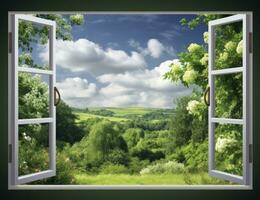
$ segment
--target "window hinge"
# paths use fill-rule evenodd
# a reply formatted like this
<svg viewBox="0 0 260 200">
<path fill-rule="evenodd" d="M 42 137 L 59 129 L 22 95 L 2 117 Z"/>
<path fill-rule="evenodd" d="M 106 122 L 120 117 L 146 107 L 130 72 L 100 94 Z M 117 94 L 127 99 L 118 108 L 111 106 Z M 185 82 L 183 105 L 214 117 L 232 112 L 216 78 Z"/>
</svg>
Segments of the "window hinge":
<svg viewBox="0 0 260 200">
<path fill-rule="evenodd" d="M 11 163 L 12 163 L 12 144 L 9 144 L 8 147 L 8 162 Z"/>
<path fill-rule="evenodd" d="M 249 32 L 249 53 L 252 53 L 253 51 L 253 36 L 252 32 Z"/>
<path fill-rule="evenodd" d="M 11 53 L 12 53 L 12 44 L 13 46 L 12 37 L 12 32 L 9 32 L 8 35 L 8 52 Z"/>
<path fill-rule="evenodd" d="M 249 144 L 249 163 L 252 163 L 253 157 L 253 148 L 252 144 Z"/>
</svg>

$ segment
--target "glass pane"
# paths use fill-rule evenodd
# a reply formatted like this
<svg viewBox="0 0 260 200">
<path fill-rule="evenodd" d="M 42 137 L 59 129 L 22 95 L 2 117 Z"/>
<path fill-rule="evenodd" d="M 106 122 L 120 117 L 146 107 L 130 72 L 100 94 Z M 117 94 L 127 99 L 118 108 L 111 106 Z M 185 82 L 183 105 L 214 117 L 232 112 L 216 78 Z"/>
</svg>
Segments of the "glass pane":
<svg viewBox="0 0 260 200">
<path fill-rule="evenodd" d="M 22 20 L 19 20 L 19 29 L 18 27 L 19 33 L 18 41 L 19 53 L 19 66 L 22 67 L 27 67 L 43 69 L 49 69 L 49 27 L 45 25 L 42 25 Z"/>
<path fill-rule="evenodd" d="M 34 118 L 40 118 L 49 117 L 49 80 L 50 76 L 48 75 L 44 75 L 34 74 L 23 72 L 19 72 L 18 78 L 18 82 L 19 86 L 18 85 L 19 101 L 19 119 Z"/>
<path fill-rule="evenodd" d="M 242 73 L 233 73 L 235 74 L 218 75 L 214 77 L 215 91 L 215 117 L 231 118 L 236 119 L 242 119 L 243 106 L 242 89 Z"/>
<path fill-rule="evenodd" d="M 243 174 L 243 156 L 242 158 L 243 142 L 242 125 L 226 124 L 215 124 L 215 165 L 216 165 L 215 169 L 221 171 L 233 174 L 242 176 Z"/>
<path fill-rule="evenodd" d="M 20 125 L 19 128 L 19 176 L 24 175 L 40 172 L 49 169 L 49 152 L 48 154 L 49 139 L 48 135 L 49 131 L 49 124 L 31 124 L 29 125 Z"/>
<path fill-rule="evenodd" d="M 242 54 L 243 48 L 242 50 L 243 44 L 242 40 L 243 38 L 242 30 L 243 25 L 242 21 L 238 21 L 240 22 L 237 22 L 225 25 L 217 26 L 215 29 L 215 62 L 214 60 L 215 65 L 215 69 L 221 69 L 238 67 L 242 67 Z"/>
</svg>

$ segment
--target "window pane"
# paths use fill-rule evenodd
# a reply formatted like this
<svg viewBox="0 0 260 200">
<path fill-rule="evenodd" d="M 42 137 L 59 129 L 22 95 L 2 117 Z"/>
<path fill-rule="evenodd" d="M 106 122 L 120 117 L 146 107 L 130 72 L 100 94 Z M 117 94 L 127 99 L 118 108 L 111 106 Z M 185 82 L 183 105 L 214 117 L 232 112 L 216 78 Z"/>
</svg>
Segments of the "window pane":
<svg viewBox="0 0 260 200">
<path fill-rule="evenodd" d="M 243 174 L 243 159 L 242 154 L 243 146 L 242 125 L 226 124 L 215 124 L 215 158 L 216 170 L 222 171 L 233 174 L 242 176 Z"/>
<path fill-rule="evenodd" d="M 31 124 L 29 125 L 20 125 L 19 128 L 19 176 L 24 175 L 40 172 L 49 169 L 49 155 L 48 151 L 49 141 L 48 137 L 49 133 L 49 124 Z"/>
<path fill-rule="evenodd" d="M 19 72 L 18 79 L 20 80 L 18 81 L 19 87 L 18 91 L 19 95 L 19 119 L 34 118 L 40 118 L 49 117 L 49 80 L 50 76 L 48 75 L 44 75 L 34 74 L 23 72 Z"/>
<path fill-rule="evenodd" d="M 217 26 L 215 29 L 215 69 L 223 69 L 228 68 L 241 67 L 242 65 L 242 48 L 243 44 L 242 39 L 243 39 L 242 28 L 242 21 L 238 21 L 240 22 L 237 22 L 225 25 Z"/>
<path fill-rule="evenodd" d="M 234 74 L 218 75 L 214 77 L 215 91 L 215 112 L 214 116 L 216 117 L 231 118 L 238 119 L 242 119 L 243 106 L 242 89 L 242 73 L 236 73 Z"/>
<path fill-rule="evenodd" d="M 43 69 L 49 69 L 49 27 L 45 25 L 40 25 L 35 23 L 22 20 L 19 20 L 19 35 L 18 39 L 19 53 L 19 66 L 22 67 L 29 67 Z"/>
</svg>

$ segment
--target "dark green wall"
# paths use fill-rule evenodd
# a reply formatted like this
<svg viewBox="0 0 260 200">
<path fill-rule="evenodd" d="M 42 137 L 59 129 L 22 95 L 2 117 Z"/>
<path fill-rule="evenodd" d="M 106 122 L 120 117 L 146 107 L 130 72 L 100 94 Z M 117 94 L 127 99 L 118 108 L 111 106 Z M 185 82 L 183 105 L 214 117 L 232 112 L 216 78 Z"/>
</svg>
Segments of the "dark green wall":
<svg viewBox="0 0 260 200">
<path fill-rule="evenodd" d="M 64 200 L 75 199 L 104 199 L 108 200 L 117 199 L 130 200 L 147 199 L 179 199 L 183 200 L 188 199 L 217 199 L 221 200 L 228 199 L 258 199 L 260 187 L 259 175 L 260 173 L 260 91 L 260 54 L 258 46 L 260 43 L 260 17 L 260 8 L 257 12 L 257 1 L 246 0 L 242 1 L 236 0 L 148 0 L 73 0 L 69 1 L 49 0 L 44 0 L 38 1 L 34 0 L 12 0 L 6 1 L 0 0 L 0 7 L 1 11 L 0 18 L 1 22 L 0 31 L 0 62 L 0 93 L 0 147 L 1 151 L 0 162 L 1 199 L 32 199 L 39 200 L 60 199 Z M 7 93 L 7 82 L 8 60 L 7 47 L 8 11 L 73 11 L 77 10 L 86 11 L 254 11 L 253 19 L 254 23 L 254 58 L 253 91 L 254 93 L 253 98 L 254 102 L 253 109 L 254 124 L 253 128 L 254 146 L 254 190 L 250 191 L 205 191 L 201 190 L 191 191 L 181 191 L 176 190 L 170 191 L 8 191 L 7 186 L 7 108 L 8 104 Z"/>
</svg>

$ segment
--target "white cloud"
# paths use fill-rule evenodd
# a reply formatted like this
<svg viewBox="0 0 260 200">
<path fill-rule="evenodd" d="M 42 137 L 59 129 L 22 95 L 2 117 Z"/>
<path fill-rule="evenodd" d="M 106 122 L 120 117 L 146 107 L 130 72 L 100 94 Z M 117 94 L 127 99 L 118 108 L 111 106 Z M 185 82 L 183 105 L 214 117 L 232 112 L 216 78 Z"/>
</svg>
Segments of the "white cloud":
<svg viewBox="0 0 260 200">
<path fill-rule="evenodd" d="M 192 90 L 186 88 L 180 84 L 175 85 L 168 80 L 163 79 L 163 75 L 170 69 L 169 64 L 177 60 L 172 61 L 168 60 L 160 64 L 159 66 L 149 70 L 148 69 L 122 73 L 118 74 L 106 74 L 98 76 L 97 80 L 101 83 L 102 87 L 98 88 L 95 84 L 91 83 L 84 79 L 76 78 L 70 78 L 56 85 L 61 88 L 62 98 L 69 104 L 76 107 L 97 106 L 112 106 L 114 107 L 131 106 L 154 107 L 163 108 L 173 107 L 173 99 L 177 97 L 190 94 Z"/>
<path fill-rule="evenodd" d="M 150 53 L 151 56 L 155 58 L 159 58 L 162 53 L 164 50 L 164 46 L 156 39 L 150 39 L 147 44 L 147 48 Z"/>
<path fill-rule="evenodd" d="M 130 39 L 128 42 L 129 45 L 134 48 L 143 55 L 146 56 L 148 55 L 154 58 L 158 58 L 164 53 L 166 53 L 174 57 L 176 57 L 176 53 L 174 48 L 170 46 L 163 45 L 159 40 L 152 38 L 150 39 L 149 39 L 147 43 L 147 47 L 145 48 L 142 47 L 139 42 L 133 39 Z"/>
<path fill-rule="evenodd" d="M 83 107 L 87 104 L 84 104 L 84 100 L 85 101 L 89 98 L 91 98 L 97 94 L 97 88 L 95 84 L 93 83 L 87 83 L 89 82 L 85 79 L 82 79 L 78 77 L 74 77 L 72 78 L 66 78 L 64 81 L 56 83 L 57 87 L 58 87 L 61 94 L 62 99 L 63 99 L 70 105 L 76 107 Z"/>
<path fill-rule="evenodd" d="M 133 51 L 129 56 L 125 51 L 119 50 L 115 50 L 111 48 L 104 49 L 97 44 L 86 39 L 80 39 L 76 41 L 66 41 L 58 40 L 56 43 L 56 62 L 58 66 L 68 69 L 73 72 L 77 72 L 86 71 L 94 75 L 99 75 L 107 73 L 121 73 L 127 71 L 131 71 L 139 69 L 142 69 L 146 67 L 146 63 L 143 57 L 140 53 Z M 46 48 L 41 54 L 40 52 L 40 57 L 43 61 L 48 59 L 48 52 Z"/>
</svg>

